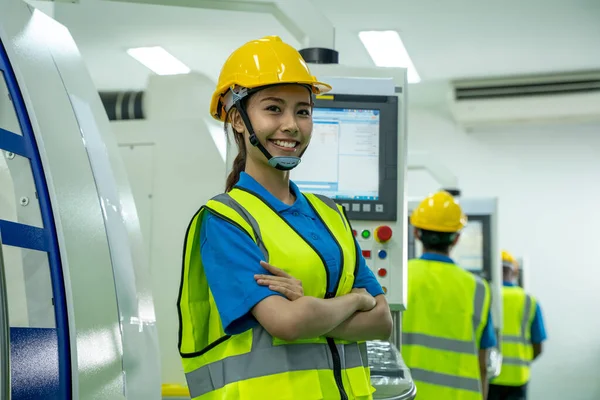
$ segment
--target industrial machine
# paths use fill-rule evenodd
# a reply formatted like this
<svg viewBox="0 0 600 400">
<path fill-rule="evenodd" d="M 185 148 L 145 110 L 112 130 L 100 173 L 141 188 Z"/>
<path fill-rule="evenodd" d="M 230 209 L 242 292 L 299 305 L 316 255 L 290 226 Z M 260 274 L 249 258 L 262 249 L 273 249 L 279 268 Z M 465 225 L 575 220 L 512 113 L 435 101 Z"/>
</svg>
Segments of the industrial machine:
<svg viewBox="0 0 600 400">
<path fill-rule="evenodd" d="M 72 38 L 65 27 L 20 0 L 0 1 L 0 350 L 0 399 L 159 399 L 161 394 L 158 349 L 153 300 L 149 285 L 149 273 L 143 248 L 136 210 L 124 169 L 101 101 Z"/>
<path fill-rule="evenodd" d="M 459 202 L 468 219 L 467 226 L 462 230 L 460 240 L 452 250 L 451 256 L 458 265 L 485 280 L 489 283 L 492 298 L 491 307 L 492 317 L 497 338 L 500 343 L 503 319 L 502 286 L 502 267 L 500 259 L 500 251 L 498 247 L 498 209 L 497 198 L 460 198 Z M 414 236 L 414 229 L 409 221 L 408 236 L 408 259 L 417 258 L 422 254 L 422 245 Z M 501 355 L 498 349 L 494 348 L 490 352 L 488 360 L 488 376 L 491 378 L 499 375 L 501 368 Z M 408 201 L 408 215 L 416 208 L 422 199 Z"/>
</svg>

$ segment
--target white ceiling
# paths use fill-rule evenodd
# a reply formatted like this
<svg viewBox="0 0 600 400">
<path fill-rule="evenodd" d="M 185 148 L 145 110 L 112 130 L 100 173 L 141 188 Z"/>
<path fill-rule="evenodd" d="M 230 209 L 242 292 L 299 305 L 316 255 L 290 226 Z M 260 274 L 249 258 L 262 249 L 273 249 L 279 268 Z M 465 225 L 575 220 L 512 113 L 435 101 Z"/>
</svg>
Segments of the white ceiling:
<svg viewBox="0 0 600 400">
<path fill-rule="evenodd" d="M 501 1 L 461 0 L 452 1 L 432 0 L 311 0 L 277 0 L 281 2 L 294 1 L 300 12 L 304 6 L 316 5 L 336 28 L 336 48 L 340 53 L 340 63 L 356 66 L 373 66 L 372 62 L 357 36 L 360 30 L 398 29 L 424 84 L 460 78 L 600 69 L 600 0 L 505 0 Z M 148 71 L 125 53 L 126 48 L 159 44 L 192 68 L 216 79 L 221 65 L 231 51 L 248 40 L 275 33 L 297 48 L 301 45 L 272 15 L 92 0 L 80 0 L 79 4 L 56 4 L 54 17 L 69 28 L 85 58 L 93 78 L 99 89 L 141 89 L 145 87 Z"/>
</svg>

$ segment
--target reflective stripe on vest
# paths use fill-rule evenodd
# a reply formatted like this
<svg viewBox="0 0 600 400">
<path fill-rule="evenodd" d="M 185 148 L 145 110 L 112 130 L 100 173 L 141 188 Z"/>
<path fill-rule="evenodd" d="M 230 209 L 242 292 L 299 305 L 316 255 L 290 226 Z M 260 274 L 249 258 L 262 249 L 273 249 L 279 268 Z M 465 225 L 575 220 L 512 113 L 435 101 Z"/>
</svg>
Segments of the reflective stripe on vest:
<svg viewBox="0 0 600 400">
<path fill-rule="evenodd" d="M 226 205 L 230 207 L 236 211 L 251 227 L 254 233 L 255 242 L 261 251 L 267 263 L 269 259 L 269 255 L 267 250 L 263 242 L 262 237 L 259 226 L 257 222 L 254 217 L 247 212 L 242 206 L 227 193 L 223 193 L 214 197 L 213 200 L 217 201 Z"/>
<path fill-rule="evenodd" d="M 476 398 L 481 392 L 479 368 L 478 344 L 486 322 L 490 303 L 490 293 L 485 281 L 463 270 L 458 266 L 423 260 L 410 260 L 409 265 L 409 296 L 408 303 L 412 305 L 403 315 L 402 353 L 423 398 L 438 398 L 467 399 Z M 446 284 L 449 290 L 440 291 Z M 469 308 L 467 301 L 472 302 Z M 464 288 L 470 288 L 465 293 Z"/>
<path fill-rule="evenodd" d="M 410 371 L 414 380 L 421 381 L 441 386 L 449 387 L 449 388 L 466 390 L 480 393 L 480 381 L 477 379 L 467 378 L 434 372 L 416 368 L 411 368 Z"/>
<path fill-rule="evenodd" d="M 274 346 L 270 335 L 262 328 L 254 328 L 253 333 L 253 342 L 252 351 L 261 350 L 260 357 L 256 357 L 252 352 L 230 357 L 205 366 L 186 374 L 187 381 L 191 396 L 193 398 L 221 388 L 228 384 L 244 380 L 288 372 L 316 369 L 321 370 L 333 370 L 333 363 L 327 344 L 299 344 Z M 337 344 L 343 370 L 368 365 L 366 343 L 355 344 Z"/>
<path fill-rule="evenodd" d="M 532 352 L 530 332 L 535 310 L 535 302 L 532 297 L 526 294 L 521 287 L 504 287 L 503 292 L 504 319 L 501 351 L 503 355 L 501 372 L 499 376 L 493 379 L 492 383 L 499 385 L 519 386 L 528 382 L 530 374 L 529 368 L 531 363 Z M 519 321 L 515 320 L 515 316 L 523 312 Z"/>
<path fill-rule="evenodd" d="M 321 390 L 328 398 L 337 392 L 342 381 L 349 398 L 371 398 L 372 388 L 370 384 L 366 344 L 327 340 L 323 337 L 289 343 L 273 337 L 260 326 L 238 335 L 226 335 L 213 297 L 204 274 L 201 260 L 199 234 L 204 213 L 208 212 L 233 224 L 249 235 L 259 248 L 265 260 L 302 280 L 305 294 L 322 298 L 327 288 L 326 266 L 321 254 L 274 210 L 256 194 L 236 188 L 229 193 L 213 197 L 193 219 L 186 235 L 186 247 L 184 253 L 184 268 L 179 300 L 180 324 L 180 351 L 191 397 L 239 399 L 264 397 L 264 390 L 287 391 L 289 386 L 297 389 L 286 396 L 296 399 L 319 397 Z M 335 202 L 323 196 L 304 194 L 310 204 L 340 247 L 342 262 L 335 295 L 341 296 L 349 292 L 353 285 L 355 268 L 358 262 L 354 236 L 347 220 Z M 280 385 L 283 381 L 288 381 L 285 388 Z M 315 266 L 307 270 L 306 265 Z"/>
</svg>

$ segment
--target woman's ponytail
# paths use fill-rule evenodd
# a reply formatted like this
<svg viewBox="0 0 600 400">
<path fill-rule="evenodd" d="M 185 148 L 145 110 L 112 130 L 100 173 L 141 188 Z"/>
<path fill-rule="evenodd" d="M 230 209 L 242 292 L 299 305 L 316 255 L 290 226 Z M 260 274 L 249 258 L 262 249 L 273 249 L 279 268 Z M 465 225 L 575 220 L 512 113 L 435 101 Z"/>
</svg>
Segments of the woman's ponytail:
<svg viewBox="0 0 600 400">
<path fill-rule="evenodd" d="M 245 170 L 246 156 L 246 148 L 244 139 L 243 134 L 239 133 L 232 126 L 232 132 L 238 148 L 238 154 L 234 160 L 232 170 L 229 174 L 226 180 L 226 186 L 225 191 L 227 192 L 231 191 L 234 186 L 238 181 L 240 177 L 241 172 Z M 226 136 L 228 136 L 228 130 L 227 128 L 229 119 L 229 115 L 228 113 L 225 123 L 224 127 Z"/>
</svg>

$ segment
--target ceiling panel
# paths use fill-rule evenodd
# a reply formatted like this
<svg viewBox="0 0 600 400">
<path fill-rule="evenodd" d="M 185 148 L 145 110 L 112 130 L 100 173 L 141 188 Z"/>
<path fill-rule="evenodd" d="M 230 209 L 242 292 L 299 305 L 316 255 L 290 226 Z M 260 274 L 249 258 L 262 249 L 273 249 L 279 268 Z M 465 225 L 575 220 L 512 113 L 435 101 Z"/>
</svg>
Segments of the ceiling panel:
<svg viewBox="0 0 600 400">
<path fill-rule="evenodd" d="M 280 35 L 283 40 L 298 48 L 299 44 L 274 17 L 264 14 L 224 11 L 103 1 L 90 0 L 75 4 L 57 4 L 55 10 L 55 18 L 68 27 L 85 59 L 91 74 L 99 89 L 140 89 L 145 87 L 149 71 L 126 53 L 127 48 L 160 45 L 194 70 L 207 74 L 216 80 L 222 64 L 230 53 L 239 46 L 251 39 L 274 34 Z"/>
</svg>

